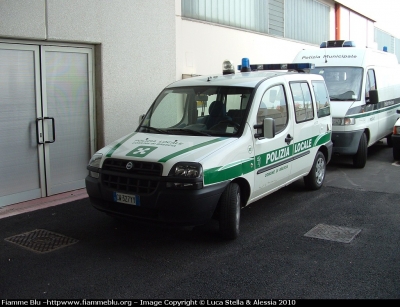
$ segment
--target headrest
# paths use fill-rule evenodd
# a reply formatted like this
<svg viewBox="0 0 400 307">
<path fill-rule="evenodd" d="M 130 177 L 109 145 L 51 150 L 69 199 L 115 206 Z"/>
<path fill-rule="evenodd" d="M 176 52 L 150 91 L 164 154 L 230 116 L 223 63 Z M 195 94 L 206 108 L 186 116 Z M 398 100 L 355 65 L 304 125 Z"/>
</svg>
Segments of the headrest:
<svg viewBox="0 0 400 307">
<path fill-rule="evenodd" d="M 222 102 L 220 101 L 215 101 L 211 103 L 209 107 L 209 115 L 215 117 L 219 116 L 224 115 L 224 106 Z"/>
</svg>

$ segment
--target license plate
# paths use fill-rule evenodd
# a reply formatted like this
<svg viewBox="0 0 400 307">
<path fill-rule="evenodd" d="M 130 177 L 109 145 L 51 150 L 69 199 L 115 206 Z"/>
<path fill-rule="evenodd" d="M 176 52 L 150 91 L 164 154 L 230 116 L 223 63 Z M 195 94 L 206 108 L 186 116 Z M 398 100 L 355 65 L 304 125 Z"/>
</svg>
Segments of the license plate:
<svg viewBox="0 0 400 307">
<path fill-rule="evenodd" d="M 125 194 L 115 192 L 113 193 L 114 201 L 116 202 L 133 205 L 138 206 L 140 205 L 140 200 L 139 196 L 135 195 Z"/>
</svg>

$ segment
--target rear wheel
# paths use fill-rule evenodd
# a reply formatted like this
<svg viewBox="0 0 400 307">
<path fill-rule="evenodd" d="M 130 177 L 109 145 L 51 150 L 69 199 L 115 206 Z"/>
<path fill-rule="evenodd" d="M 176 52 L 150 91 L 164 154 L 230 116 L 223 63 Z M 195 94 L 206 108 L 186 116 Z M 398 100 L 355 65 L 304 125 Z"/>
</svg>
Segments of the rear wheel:
<svg viewBox="0 0 400 307">
<path fill-rule="evenodd" d="M 367 158 L 367 138 L 365 133 L 363 133 L 360 139 L 360 140 L 357 153 L 353 156 L 353 166 L 356 168 L 364 168 L 366 164 Z"/>
<path fill-rule="evenodd" d="M 312 167 L 308 175 L 304 177 L 304 182 L 306 187 L 311 190 L 316 190 L 321 188 L 323 184 L 325 176 L 326 170 L 326 162 L 325 157 L 322 152 L 318 151 L 316 156 Z"/>
<path fill-rule="evenodd" d="M 240 202 L 241 204 L 240 188 L 238 184 L 234 183 L 230 183 L 226 188 L 221 197 L 220 201 L 219 224 L 219 228 L 221 236 L 226 239 L 235 239 L 239 235 L 240 213 Z"/>
</svg>

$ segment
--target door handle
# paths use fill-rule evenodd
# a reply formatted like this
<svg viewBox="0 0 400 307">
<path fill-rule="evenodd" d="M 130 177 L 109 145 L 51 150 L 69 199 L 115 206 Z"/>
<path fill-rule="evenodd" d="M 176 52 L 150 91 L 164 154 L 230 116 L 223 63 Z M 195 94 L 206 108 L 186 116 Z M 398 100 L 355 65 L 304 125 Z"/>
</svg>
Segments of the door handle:
<svg viewBox="0 0 400 307">
<path fill-rule="evenodd" d="M 53 138 L 51 141 L 47 141 L 46 139 L 45 143 L 54 143 L 55 141 L 55 121 L 53 117 L 46 117 L 42 118 L 45 120 L 48 119 L 52 121 L 52 132 Z"/>
<path fill-rule="evenodd" d="M 293 138 L 290 134 L 288 134 L 285 139 L 285 141 L 289 146 L 290 142 L 294 139 Z"/>
<path fill-rule="evenodd" d="M 40 127 L 39 122 L 42 122 L 43 120 L 43 118 L 41 117 L 36 119 L 36 123 L 37 135 L 36 133 L 37 139 L 37 143 L 40 144 L 44 144 L 43 140 L 42 142 L 43 137 L 43 133 L 41 129 L 39 129 Z"/>
<path fill-rule="evenodd" d="M 36 119 L 37 138 L 37 142 L 38 144 L 53 143 L 55 142 L 55 121 L 53 117 L 40 117 Z M 52 131 L 53 139 L 48 141 L 49 140 L 43 141 L 44 138 L 43 133 L 43 129 L 44 128 L 40 129 L 40 122 L 41 122 L 43 126 L 43 120 L 51 120 L 52 122 Z"/>
</svg>

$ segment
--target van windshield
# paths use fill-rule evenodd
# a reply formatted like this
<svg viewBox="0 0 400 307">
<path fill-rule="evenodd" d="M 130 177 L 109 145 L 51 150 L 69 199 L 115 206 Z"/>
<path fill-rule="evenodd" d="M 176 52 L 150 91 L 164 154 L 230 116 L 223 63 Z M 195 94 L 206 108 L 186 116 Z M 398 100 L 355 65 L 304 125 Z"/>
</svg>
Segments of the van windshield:
<svg viewBox="0 0 400 307">
<path fill-rule="evenodd" d="M 322 75 L 324 79 L 327 86 L 330 97 L 330 100 L 334 101 L 347 100 L 360 100 L 361 98 L 362 81 L 363 75 L 363 69 L 360 67 L 317 67 L 311 70 L 311 73 Z"/>
<path fill-rule="evenodd" d="M 245 125 L 250 96 L 254 89 L 245 87 L 234 87 L 200 86 L 198 87 L 190 87 L 170 88 L 164 89 L 150 108 L 141 124 L 137 130 L 138 132 L 185 135 L 208 136 L 239 136 Z"/>
</svg>

